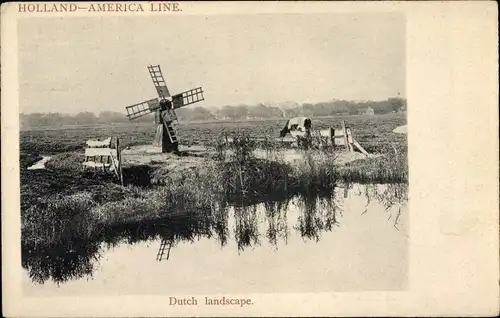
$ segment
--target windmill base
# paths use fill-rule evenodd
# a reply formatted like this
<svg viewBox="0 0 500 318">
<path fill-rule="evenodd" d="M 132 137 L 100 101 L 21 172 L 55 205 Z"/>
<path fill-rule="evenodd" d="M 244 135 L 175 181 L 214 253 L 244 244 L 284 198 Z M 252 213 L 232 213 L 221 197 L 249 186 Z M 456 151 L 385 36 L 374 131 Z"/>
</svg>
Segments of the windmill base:
<svg viewBox="0 0 500 318">
<path fill-rule="evenodd" d="M 178 150 L 178 142 L 171 142 L 170 138 L 163 124 L 160 124 L 156 126 L 156 132 L 155 137 L 153 142 L 153 146 L 162 148 L 162 153 L 177 152 Z"/>
</svg>

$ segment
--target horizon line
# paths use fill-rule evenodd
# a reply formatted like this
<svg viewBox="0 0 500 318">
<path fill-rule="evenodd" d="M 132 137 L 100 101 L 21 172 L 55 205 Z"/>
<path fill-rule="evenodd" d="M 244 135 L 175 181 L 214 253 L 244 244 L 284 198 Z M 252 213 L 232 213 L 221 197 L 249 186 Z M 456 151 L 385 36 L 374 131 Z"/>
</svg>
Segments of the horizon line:
<svg viewBox="0 0 500 318">
<path fill-rule="evenodd" d="M 355 103 L 380 102 L 387 101 L 391 99 L 401 99 L 406 100 L 406 97 L 400 96 L 392 96 L 385 99 L 373 100 L 357 100 L 339 99 L 335 99 L 319 101 L 291 101 L 293 100 L 278 102 L 270 101 L 253 103 L 249 104 L 245 103 L 238 103 L 230 104 L 219 106 L 197 106 L 193 108 L 200 107 L 204 108 L 208 110 L 215 109 L 220 109 L 224 107 L 240 107 L 244 106 L 251 107 L 255 107 L 261 105 L 268 107 L 272 107 L 281 108 L 278 104 L 295 103 L 299 106 L 303 106 L 305 104 L 317 104 L 329 102 L 342 102 L 340 101 Z M 82 113 L 90 113 L 98 114 L 102 112 L 112 112 L 121 113 L 119 110 L 104 109 L 99 111 L 99 113 L 97 113 L 94 111 L 87 111 L 83 110 L 79 112 L 74 113 L 70 113 L 58 111 L 40 112 L 19 112 L 20 115 L 39 114 L 59 114 L 68 115 Z M 126 113 L 124 107 L 123 113 Z M 270 104 L 276 104 L 274 105 L 268 105 Z"/>
</svg>

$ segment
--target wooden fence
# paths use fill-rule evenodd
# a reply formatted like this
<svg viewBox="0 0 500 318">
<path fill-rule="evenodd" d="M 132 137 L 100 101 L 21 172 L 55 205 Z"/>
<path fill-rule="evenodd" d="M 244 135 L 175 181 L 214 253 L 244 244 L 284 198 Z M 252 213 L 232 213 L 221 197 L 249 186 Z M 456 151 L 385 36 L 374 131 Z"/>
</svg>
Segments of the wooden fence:
<svg viewBox="0 0 500 318">
<path fill-rule="evenodd" d="M 350 128 L 345 126 L 345 121 L 340 122 L 342 125 L 340 129 L 329 128 L 320 130 L 314 130 L 314 129 L 310 131 L 310 137 L 315 141 L 319 143 L 324 146 L 332 146 L 338 149 L 344 149 L 348 151 L 354 151 L 355 146 L 360 152 L 366 155 L 369 155 L 364 148 L 357 142 L 353 136 Z M 305 138 L 306 136 L 306 132 L 300 131 L 291 131 L 290 133 L 291 137 L 285 137 L 280 140 L 288 142 L 295 142 L 298 137 Z"/>
</svg>

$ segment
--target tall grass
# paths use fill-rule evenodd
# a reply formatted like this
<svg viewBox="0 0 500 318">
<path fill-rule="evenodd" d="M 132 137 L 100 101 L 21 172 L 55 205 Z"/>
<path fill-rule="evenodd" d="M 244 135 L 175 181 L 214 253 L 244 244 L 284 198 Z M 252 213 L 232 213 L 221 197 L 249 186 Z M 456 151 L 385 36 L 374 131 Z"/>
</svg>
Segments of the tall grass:
<svg viewBox="0 0 500 318">
<path fill-rule="evenodd" d="M 293 168 L 293 174 L 291 179 L 293 183 L 290 185 L 293 189 L 297 187 L 301 190 L 313 188 L 333 188 L 336 181 L 336 172 L 335 157 L 332 152 L 323 150 L 308 150 L 304 152 L 304 160 L 298 162 Z"/>
<path fill-rule="evenodd" d="M 339 167 L 337 174 L 338 179 L 348 182 L 373 183 L 395 183 L 408 182 L 408 158 L 406 145 L 391 144 L 384 149 L 381 157 L 358 160 L 351 162 Z"/>
<path fill-rule="evenodd" d="M 231 136 L 231 142 L 227 141 L 226 136 L 219 136 L 216 140 L 216 144 L 213 146 L 215 151 L 215 162 L 209 174 L 209 178 L 219 182 L 221 182 L 224 195 L 230 198 L 239 197 L 256 197 L 268 195 L 269 193 L 287 191 L 288 178 L 291 171 L 291 167 L 278 160 L 267 160 L 257 158 L 254 153 L 258 145 L 256 141 L 249 135 L 243 132 L 237 132 Z M 262 145 L 267 154 L 276 154 L 279 150 L 272 144 L 268 142 Z"/>
<path fill-rule="evenodd" d="M 59 244 L 74 237 L 82 239 L 91 239 L 107 228 L 119 225 L 147 221 L 182 214 L 210 213 L 209 211 L 216 208 L 214 195 L 208 194 L 208 189 L 194 186 L 188 183 L 184 183 L 176 186 L 164 186 L 153 189 L 141 188 L 129 186 L 129 195 L 120 200 L 100 203 L 96 201 L 93 194 L 84 192 L 72 195 L 57 195 L 43 200 L 22 211 L 22 232 L 23 244 L 34 247 L 41 245 L 45 246 Z"/>
<path fill-rule="evenodd" d="M 49 161 L 47 175 L 56 170 L 69 178 L 76 179 L 65 185 L 55 180 L 46 186 L 57 190 L 58 195 L 48 195 L 22 206 L 23 240 L 30 244 L 55 244 L 72 236 L 89 239 L 107 227 L 167 217 L 173 215 L 198 213 L 215 215 L 228 204 L 250 204 L 275 197 L 286 198 L 295 195 L 332 189 L 341 180 L 351 182 L 407 182 L 408 163 L 405 147 L 391 146 L 384 157 L 360 160 L 340 166 L 335 163 L 336 153 L 327 149 L 304 149 L 302 159 L 292 164 L 285 162 L 281 146 L 269 138 L 257 143 L 249 134 L 238 132 L 229 140 L 222 134 L 212 146 L 215 154 L 212 158 L 206 158 L 200 166 L 188 171 L 165 171 L 159 165 L 129 168 L 124 173 L 128 186 L 124 188 L 110 184 L 108 180 L 101 179 L 96 185 L 92 183 L 97 177 L 74 171 L 81 159 L 79 155 L 66 153 L 55 155 L 57 160 Z M 152 186 L 150 181 L 155 178 L 163 180 L 162 186 Z M 267 154 L 264 159 L 258 158 L 255 154 L 257 148 Z M 32 187 L 32 195 L 38 190 Z"/>
<path fill-rule="evenodd" d="M 78 237 L 89 240 L 96 229 L 96 221 L 93 217 L 91 211 L 96 205 L 90 193 L 83 193 L 66 196 L 57 196 L 38 203 L 30 207 L 21 214 L 22 234 L 23 240 L 25 244 L 36 246 L 40 244 L 55 244 L 63 242 L 71 237 Z"/>
</svg>

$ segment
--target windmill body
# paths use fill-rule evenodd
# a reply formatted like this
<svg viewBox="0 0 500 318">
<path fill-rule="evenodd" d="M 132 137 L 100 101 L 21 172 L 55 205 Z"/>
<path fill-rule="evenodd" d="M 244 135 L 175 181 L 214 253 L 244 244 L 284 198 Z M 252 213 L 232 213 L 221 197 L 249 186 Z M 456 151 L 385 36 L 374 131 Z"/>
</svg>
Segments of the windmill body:
<svg viewBox="0 0 500 318">
<path fill-rule="evenodd" d="M 148 69 L 159 97 L 126 107 L 128 119 L 132 120 L 147 115 L 151 113 L 155 113 L 155 125 L 156 131 L 153 146 L 161 147 L 162 153 L 178 151 L 179 140 L 175 124 L 178 120 L 174 110 L 204 100 L 203 91 L 201 87 L 196 88 L 171 96 L 163 76 L 159 65 L 149 65 Z"/>
</svg>

